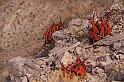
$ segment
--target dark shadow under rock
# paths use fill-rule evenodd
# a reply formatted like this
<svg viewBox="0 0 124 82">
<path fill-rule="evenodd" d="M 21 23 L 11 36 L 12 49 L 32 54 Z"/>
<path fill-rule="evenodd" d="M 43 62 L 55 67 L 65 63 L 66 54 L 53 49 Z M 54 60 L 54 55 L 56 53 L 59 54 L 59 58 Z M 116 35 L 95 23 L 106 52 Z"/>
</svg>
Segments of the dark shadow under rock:
<svg viewBox="0 0 124 82">
<path fill-rule="evenodd" d="M 116 74 L 114 78 L 115 81 L 120 81 L 124 82 L 124 73 L 120 73 L 120 72 Z"/>
<path fill-rule="evenodd" d="M 48 55 L 50 50 L 54 48 L 55 46 L 55 42 L 50 42 L 52 43 L 46 44 L 46 48 L 35 57 L 36 58 L 49 57 L 49 55 Z"/>
</svg>

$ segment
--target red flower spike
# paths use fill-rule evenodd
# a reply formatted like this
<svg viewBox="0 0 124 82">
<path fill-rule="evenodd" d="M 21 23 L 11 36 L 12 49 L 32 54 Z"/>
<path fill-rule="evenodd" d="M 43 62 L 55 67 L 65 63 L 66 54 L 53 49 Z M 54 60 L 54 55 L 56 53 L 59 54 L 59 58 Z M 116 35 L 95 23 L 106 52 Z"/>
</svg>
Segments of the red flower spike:
<svg viewBox="0 0 124 82">
<path fill-rule="evenodd" d="M 100 21 L 102 21 L 100 27 L 100 31 L 99 35 L 102 37 L 106 36 L 105 35 L 105 27 L 106 27 L 105 23 L 105 19 L 104 18 Z"/>
<path fill-rule="evenodd" d="M 81 58 L 77 57 L 76 62 L 71 64 L 68 64 L 67 67 L 63 68 L 66 69 L 61 71 L 65 71 L 62 73 L 66 74 L 65 73 L 69 75 L 71 80 L 72 75 L 75 74 L 80 76 L 84 76 L 86 72 L 85 65 L 80 59 Z M 61 68 L 65 67 L 62 65 L 61 65 L 62 67 Z M 60 64 L 61 64 L 61 63 L 60 62 Z"/>
<path fill-rule="evenodd" d="M 92 41 L 95 42 L 100 40 L 106 36 L 109 35 L 111 35 L 111 29 L 110 24 L 108 19 L 110 19 L 105 17 L 101 18 L 100 19 L 99 21 L 95 22 L 94 19 L 94 15 L 91 19 L 91 25 L 92 25 L 91 29 L 89 33 L 89 35 Z M 98 22 L 100 21 L 101 23 Z M 98 24 L 99 24 L 99 25 L 98 26 Z"/>
<path fill-rule="evenodd" d="M 94 17 L 92 20 L 91 18 L 92 30 L 93 32 L 98 33 L 99 33 L 99 31 L 95 24 Z"/>
<path fill-rule="evenodd" d="M 103 38 L 101 36 L 93 32 L 92 31 L 93 39 L 94 42 L 97 41 L 101 40 Z"/>
<path fill-rule="evenodd" d="M 61 27 L 62 29 L 64 25 L 61 21 L 60 19 L 60 23 L 56 24 L 54 21 L 53 23 L 49 28 L 43 35 L 44 39 L 45 39 L 45 43 L 48 43 L 52 41 L 53 39 L 52 38 L 52 34 L 56 31 L 58 31 Z"/>
</svg>

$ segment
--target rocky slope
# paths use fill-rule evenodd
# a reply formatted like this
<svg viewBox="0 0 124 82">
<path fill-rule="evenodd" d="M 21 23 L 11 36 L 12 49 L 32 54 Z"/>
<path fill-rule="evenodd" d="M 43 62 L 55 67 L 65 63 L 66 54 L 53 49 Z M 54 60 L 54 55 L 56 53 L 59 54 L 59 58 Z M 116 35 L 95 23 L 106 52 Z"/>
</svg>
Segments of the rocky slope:
<svg viewBox="0 0 124 82">
<path fill-rule="evenodd" d="M 122 3 L 118 1 L 107 0 L 82 0 L 84 1 L 78 0 L 79 1 L 71 0 L 54 0 L 18 0 L 7 0 L 9 1 L 2 2 L 0 6 L 1 19 L 0 22 L 0 36 L 1 34 L 0 43 L 0 68 L 4 66 L 9 61 L 5 70 L 2 72 L 3 76 L 8 76 L 8 73 L 12 81 L 14 77 L 17 82 L 28 82 L 28 80 L 32 82 L 37 79 L 41 82 L 43 82 L 41 81 L 47 82 L 48 75 L 44 73 L 50 74 L 47 72 L 51 72 L 51 67 L 53 70 L 54 66 L 59 67 L 59 61 L 61 61 L 66 64 L 67 60 L 72 61 L 76 58 L 74 54 L 71 54 L 67 51 L 73 52 L 75 48 L 76 49 L 78 54 L 80 55 L 82 59 L 86 58 L 90 58 L 84 63 L 86 63 L 90 61 L 90 64 L 95 68 L 90 70 L 94 71 L 98 71 L 98 75 L 102 72 L 103 76 L 97 77 L 100 75 L 97 76 L 93 76 L 88 73 L 89 77 L 86 78 L 93 78 L 88 82 L 93 82 L 94 78 L 96 78 L 97 82 L 104 82 L 109 79 L 110 80 L 115 80 L 116 75 L 112 74 L 111 75 L 113 76 L 107 76 L 110 74 L 106 74 L 107 68 L 104 70 L 96 65 L 100 63 L 100 64 L 105 67 L 109 66 L 111 70 L 111 68 L 110 64 L 112 64 L 118 72 L 118 70 L 122 70 L 123 72 L 123 40 L 123 36 L 118 38 L 117 34 L 123 34 L 123 24 L 124 26 L 123 20 L 124 16 L 123 15 L 123 8 L 124 10 Z M 106 38 L 108 41 L 101 40 L 101 42 L 96 43 L 97 47 L 96 48 L 92 45 L 90 45 L 87 37 L 88 33 L 88 29 L 87 29 L 89 26 L 87 18 L 93 11 L 97 11 L 97 13 L 104 14 L 108 9 L 109 8 L 113 8 L 114 10 L 111 20 L 112 31 L 113 37 L 109 37 L 109 39 Z M 63 21 L 67 23 L 68 28 L 67 28 L 63 30 L 55 33 L 53 36 L 56 42 L 55 47 L 46 54 L 43 53 L 43 46 L 44 42 L 43 35 L 44 32 L 48 27 L 51 23 L 51 20 L 58 22 L 60 17 Z M 33 56 L 37 55 L 38 59 L 28 59 L 30 57 L 35 57 Z M 103 41 L 105 43 L 106 41 L 107 47 L 103 46 L 99 46 L 98 45 L 102 45 Z M 122 69 L 118 69 L 118 66 L 118 65 L 122 64 Z M 15 58 L 16 56 L 27 57 L 29 57 L 25 59 L 19 57 Z M 106 61 L 99 61 L 102 57 Z M 116 58 L 117 56 L 117 59 L 112 59 L 111 60 L 111 56 Z M 102 81 L 100 78 L 102 77 L 105 76 Z M 112 47 L 108 46 L 111 42 Z M 57 37 L 62 38 L 59 40 L 56 38 Z M 46 56 L 48 55 L 48 57 L 42 57 L 43 55 Z M 71 37 L 67 35 L 71 33 Z M 99 63 L 95 63 L 96 59 Z M 55 61 L 55 65 L 51 66 Z M 14 68 L 16 70 L 12 72 L 11 72 Z M 46 62 L 48 62 L 48 65 L 46 65 Z M 118 59 L 120 57 L 122 59 Z M 36 54 L 39 53 L 38 55 Z M 13 67 L 10 66 L 12 65 Z M 8 72 L 5 71 L 7 70 Z M 20 71 L 15 71 L 18 70 Z M 26 71 L 29 70 L 31 71 Z"/>
<path fill-rule="evenodd" d="M 98 1 L 86 0 L 81 1 L 81 0 L 76 1 L 74 0 L 62 0 L 64 1 L 58 0 L 35 0 L 4 0 L 6 1 L 1 1 L 0 10 L 0 33 L 1 38 L 0 39 L 0 55 L 1 53 L 0 60 L 0 67 L 4 65 L 7 60 L 13 57 L 18 56 L 27 57 L 35 55 L 38 51 L 42 49 L 42 45 L 44 42 L 43 37 L 42 35 L 51 22 L 51 16 L 53 20 L 57 22 L 60 19 L 58 18 L 62 18 L 63 21 L 66 21 L 71 19 L 77 17 L 77 16 L 82 17 L 91 12 L 94 10 L 98 10 L 101 11 L 105 9 L 109 6 L 110 6 L 112 1 L 110 0 L 106 1 L 102 0 L 102 4 L 99 0 Z"/>
</svg>

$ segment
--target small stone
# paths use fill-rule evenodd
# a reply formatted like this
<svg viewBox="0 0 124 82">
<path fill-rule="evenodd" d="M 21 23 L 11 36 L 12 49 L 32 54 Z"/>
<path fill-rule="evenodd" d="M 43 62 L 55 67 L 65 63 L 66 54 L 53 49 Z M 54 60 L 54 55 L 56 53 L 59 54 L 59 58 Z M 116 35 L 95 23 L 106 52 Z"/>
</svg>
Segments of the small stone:
<svg viewBox="0 0 124 82">
<path fill-rule="evenodd" d="M 67 51 L 69 50 L 65 51 L 64 56 L 62 58 L 61 62 L 66 66 L 74 61 L 71 53 L 70 53 Z"/>
<path fill-rule="evenodd" d="M 89 59 L 85 61 L 85 64 L 88 65 L 92 65 L 94 68 L 97 64 L 95 59 Z"/>
<path fill-rule="evenodd" d="M 80 18 L 77 18 L 70 21 L 68 25 L 68 32 L 67 33 L 74 37 L 78 39 L 80 39 L 83 38 L 86 34 L 87 31 L 86 31 L 87 30 L 85 26 L 88 24 L 85 24 L 85 22 L 88 22 L 85 20 L 83 21 Z M 80 36 L 81 38 L 79 38 Z M 84 22 L 84 23 L 83 23 Z M 85 24 L 85 25 L 84 24 Z"/>
<path fill-rule="evenodd" d="M 10 59 L 7 65 L 7 70 L 9 73 L 10 77 L 16 80 L 16 82 L 27 82 L 29 79 L 31 82 L 32 79 L 38 77 L 38 76 L 40 73 L 44 73 L 46 68 L 45 66 L 44 70 L 41 70 L 40 65 L 41 64 L 36 64 L 39 62 L 36 63 L 37 60 L 32 59 L 28 59 L 19 57 L 15 57 L 15 58 Z"/>
<path fill-rule="evenodd" d="M 121 43 L 120 42 L 116 42 L 115 44 L 114 42 L 114 49 L 115 49 L 119 50 L 121 46 Z"/>
<path fill-rule="evenodd" d="M 28 82 L 28 80 L 26 76 L 25 77 L 21 77 L 22 81 L 20 82 Z"/>
<path fill-rule="evenodd" d="M 78 18 L 71 20 L 69 23 L 69 25 L 75 25 L 79 26 L 83 23 L 82 22 L 80 18 Z"/>
<path fill-rule="evenodd" d="M 76 47 L 76 50 L 77 54 L 80 54 L 78 55 L 82 54 L 81 49 L 81 47 Z"/>
<path fill-rule="evenodd" d="M 120 58 L 120 60 L 124 60 L 124 54 L 119 54 Z"/>
<path fill-rule="evenodd" d="M 111 56 L 107 55 L 105 57 L 105 61 L 100 61 L 101 65 L 104 66 L 111 64 L 113 62 L 110 57 Z"/>
<path fill-rule="evenodd" d="M 92 71 L 93 75 L 98 75 L 100 77 L 104 77 L 105 79 L 106 75 L 103 69 L 102 69 L 98 67 L 94 68 Z"/>
<path fill-rule="evenodd" d="M 100 78 L 99 76 L 88 74 L 90 73 L 86 73 L 87 76 L 86 80 L 85 78 L 83 82 L 106 82 L 106 79 L 104 78 Z"/>
</svg>

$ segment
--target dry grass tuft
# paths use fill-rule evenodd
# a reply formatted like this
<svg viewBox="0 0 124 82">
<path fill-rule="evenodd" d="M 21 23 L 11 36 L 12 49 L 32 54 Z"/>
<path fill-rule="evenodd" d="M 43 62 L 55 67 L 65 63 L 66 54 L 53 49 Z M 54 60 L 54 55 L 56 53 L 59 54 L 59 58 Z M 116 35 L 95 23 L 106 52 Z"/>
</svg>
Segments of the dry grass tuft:
<svg viewBox="0 0 124 82">
<path fill-rule="evenodd" d="M 48 79 L 48 82 L 81 82 L 82 78 L 74 75 L 72 79 L 67 78 L 67 75 L 64 76 L 62 72 L 59 70 L 52 72 Z"/>
<path fill-rule="evenodd" d="M 89 14 L 90 14 L 94 11 L 102 12 L 107 9 L 112 5 L 112 0 L 106 0 L 108 1 L 104 0 L 94 0 L 96 1 L 92 0 L 85 0 L 81 1 L 83 0 L 79 0 L 73 1 L 75 0 L 69 0 L 72 2 L 68 2 L 68 5 L 67 5 L 63 8 L 62 9 L 64 9 L 65 10 L 60 13 L 59 11 L 59 15 L 62 19 L 63 18 L 64 21 L 68 21 L 74 18 L 78 17 L 82 18 Z M 61 2 L 63 7 L 64 4 L 67 4 L 67 1 L 68 0 L 64 1 L 64 0 Z M 60 6 L 59 3 L 57 7 L 61 9 L 61 8 L 61 4 Z"/>
<path fill-rule="evenodd" d="M 89 7 L 92 2 L 89 0 L 87 1 L 86 1 L 82 2 L 84 1 L 80 2 L 78 1 L 70 4 L 65 11 L 65 13 L 64 11 L 62 15 L 61 13 L 61 17 L 63 17 L 65 21 L 68 21 L 74 18 L 79 17 L 81 18 L 89 12 L 91 8 L 89 8 Z"/>
</svg>

